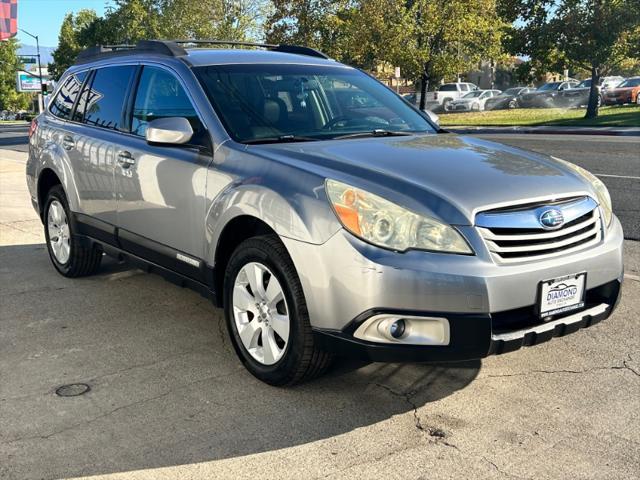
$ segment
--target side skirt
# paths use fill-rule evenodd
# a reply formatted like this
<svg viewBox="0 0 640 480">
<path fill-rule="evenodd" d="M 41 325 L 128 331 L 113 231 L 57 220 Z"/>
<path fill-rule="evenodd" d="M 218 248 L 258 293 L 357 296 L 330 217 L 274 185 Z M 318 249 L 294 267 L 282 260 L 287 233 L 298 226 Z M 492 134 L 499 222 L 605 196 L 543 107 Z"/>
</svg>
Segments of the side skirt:
<svg viewBox="0 0 640 480">
<path fill-rule="evenodd" d="M 86 245 L 95 245 L 105 253 L 121 262 L 127 262 L 148 273 L 155 273 L 172 283 L 181 287 L 192 289 L 213 302 L 216 306 L 220 306 L 218 297 L 213 287 L 215 278 L 213 269 L 200 260 L 191 260 L 199 266 L 179 260 L 182 258 L 191 259 L 193 258 L 174 249 L 85 215 L 72 213 L 72 221 L 76 232 L 75 237 Z"/>
</svg>

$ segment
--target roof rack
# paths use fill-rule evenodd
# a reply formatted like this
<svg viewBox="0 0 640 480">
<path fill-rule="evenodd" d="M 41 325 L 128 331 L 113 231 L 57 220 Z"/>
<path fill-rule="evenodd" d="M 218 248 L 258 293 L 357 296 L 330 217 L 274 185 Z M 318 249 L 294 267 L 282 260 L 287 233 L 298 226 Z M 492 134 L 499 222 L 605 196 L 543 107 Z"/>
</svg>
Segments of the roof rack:
<svg viewBox="0 0 640 480">
<path fill-rule="evenodd" d="M 181 45 L 222 45 L 264 48 L 273 51 L 303 55 L 326 59 L 330 58 L 325 54 L 313 48 L 295 45 L 275 44 L 207 39 L 182 39 L 178 40 L 140 40 L 135 45 L 127 44 L 94 46 L 86 49 L 79 53 L 76 63 L 83 63 L 106 57 L 118 56 L 142 53 L 151 53 L 176 57 L 188 56 L 188 51 Z"/>
</svg>

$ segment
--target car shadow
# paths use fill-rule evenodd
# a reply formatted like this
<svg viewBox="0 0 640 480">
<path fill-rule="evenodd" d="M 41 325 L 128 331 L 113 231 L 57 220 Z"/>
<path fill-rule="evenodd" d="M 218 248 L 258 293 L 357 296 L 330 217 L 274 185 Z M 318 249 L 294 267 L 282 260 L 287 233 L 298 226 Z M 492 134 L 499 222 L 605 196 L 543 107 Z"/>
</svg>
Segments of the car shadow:
<svg viewBox="0 0 640 480">
<path fill-rule="evenodd" d="M 240 364 L 229 343 L 221 311 L 191 290 L 181 289 L 157 277 L 107 259 L 96 276 L 72 280 L 61 277 L 52 268 L 43 245 L 0 246 L 0 458 L 4 458 L 0 473 L 8 478 L 54 478 L 111 473 L 210 461 L 281 449 L 332 437 L 387 420 L 448 396 L 472 382 L 480 370 L 480 361 L 443 365 L 365 363 L 339 357 L 326 376 L 290 389 L 270 387 L 253 378 Z M 440 436 L 446 426 L 408 415 L 405 428 L 419 428 Z M 77 397 L 56 396 L 58 386 L 83 382 L 91 390 Z"/>
</svg>

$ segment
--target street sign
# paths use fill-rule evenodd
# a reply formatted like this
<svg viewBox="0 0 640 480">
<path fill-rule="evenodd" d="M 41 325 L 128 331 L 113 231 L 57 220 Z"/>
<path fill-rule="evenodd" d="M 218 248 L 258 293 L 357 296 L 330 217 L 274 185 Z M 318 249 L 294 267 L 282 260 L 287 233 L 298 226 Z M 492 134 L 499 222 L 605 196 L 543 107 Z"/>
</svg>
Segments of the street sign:
<svg viewBox="0 0 640 480">
<path fill-rule="evenodd" d="M 36 64 L 37 62 L 37 57 L 35 56 L 19 56 L 18 59 L 19 63 L 25 64 Z"/>
<path fill-rule="evenodd" d="M 38 76 L 35 76 L 25 72 L 16 72 L 16 86 L 18 92 L 41 92 L 42 89 L 40 80 Z"/>
<path fill-rule="evenodd" d="M 395 77 L 396 79 L 400 79 L 401 77 L 401 72 L 400 67 L 395 67 Z"/>
</svg>

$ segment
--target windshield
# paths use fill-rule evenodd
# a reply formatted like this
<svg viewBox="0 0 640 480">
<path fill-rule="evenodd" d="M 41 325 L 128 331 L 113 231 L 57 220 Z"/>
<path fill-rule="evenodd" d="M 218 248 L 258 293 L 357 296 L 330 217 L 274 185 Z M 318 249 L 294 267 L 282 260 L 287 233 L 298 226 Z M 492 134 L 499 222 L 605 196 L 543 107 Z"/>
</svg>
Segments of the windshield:
<svg viewBox="0 0 640 480">
<path fill-rule="evenodd" d="M 511 88 L 509 89 L 508 89 L 501 94 L 501 96 L 516 96 L 524 89 L 520 88 Z"/>
<path fill-rule="evenodd" d="M 230 136 L 239 142 L 260 143 L 260 139 L 286 139 L 323 140 L 354 133 L 379 131 L 398 132 L 435 133 L 434 129 L 422 114 L 410 106 L 392 91 L 369 76 L 355 69 L 341 66 L 324 66 L 281 64 L 242 64 L 238 65 L 219 65 L 194 68 L 195 73 Z"/>
<path fill-rule="evenodd" d="M 464 95 L 462 98 L 473 98 L 478 97 L 484 93 L 483 91 L 474 91 Z"/>
<path fill-rule="evenodd" d="M 559 86 L 562 83 L 560 82 L 551 82 L 553 83 L 548 83 L 543 85 L 539 87 L 538 88 L 537 90 L 541 91 L 552 90 L 556 90 Z"/>
<path fill-rule="evenodd" d="M 581 82 L 575 87 L 577 88 L 586 88 L 591 86 L 591 79 L 589 79 Z"/>
<path fill-rule="evenodd" d="M 640 86 L 640 77 L 636 78 L 630 78 L 621 83 L 617 88 L 633 87 Z"/>
</svg>

